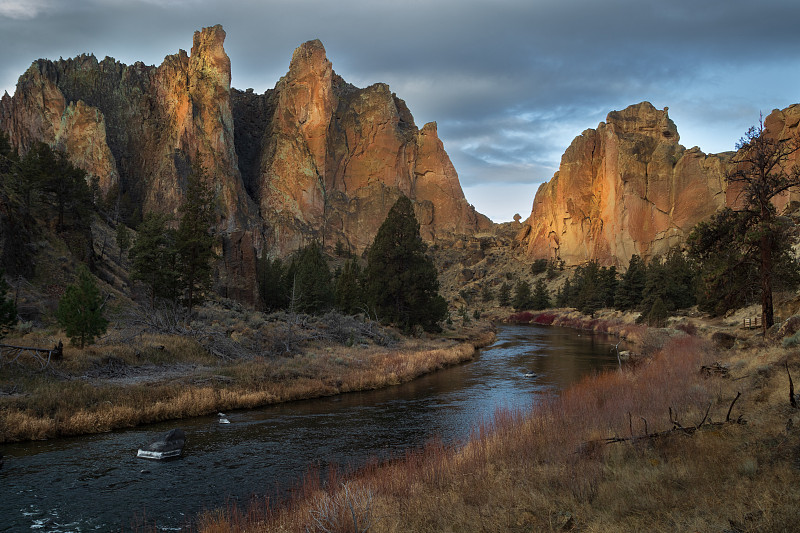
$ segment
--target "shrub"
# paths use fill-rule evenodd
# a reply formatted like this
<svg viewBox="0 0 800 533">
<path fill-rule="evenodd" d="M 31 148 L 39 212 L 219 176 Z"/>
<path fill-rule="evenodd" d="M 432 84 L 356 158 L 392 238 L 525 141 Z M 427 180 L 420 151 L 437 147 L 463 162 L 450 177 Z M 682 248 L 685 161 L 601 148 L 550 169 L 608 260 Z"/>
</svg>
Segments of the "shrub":
<svg viewBox="0 0 800 533">
<path fill-rule="evenodd" d="M 530 323 L 534 319 L 534 315 L 528 311 L 524 311 L 522 312 L 514 313 L 509 317 L 509 321 L 513 323 Z"/>
</svg>

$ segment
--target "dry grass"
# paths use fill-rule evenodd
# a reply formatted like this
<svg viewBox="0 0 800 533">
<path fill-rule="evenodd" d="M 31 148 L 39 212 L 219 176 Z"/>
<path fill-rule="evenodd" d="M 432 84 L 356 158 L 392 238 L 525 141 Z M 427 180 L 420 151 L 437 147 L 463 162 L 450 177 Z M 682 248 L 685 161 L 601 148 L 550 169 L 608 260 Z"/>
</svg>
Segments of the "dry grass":
<svg viewBox="0 0 800 533">
<path fill-rule="evenodd" d="M 0 442 L 8 442 L 101 432 L 142 424 L 201 415 L 240 408 L 251 408 L 280 402 L 390 386 L 408 381 L 426 373 L 471 359 L 475 353 L 475 345 L 487 342 L 481 338 L 468 342 L 440 339 L 405 339 L 390 347 L 366 344 L 349 347 L 326 341 L 309 342 L 298 355 L 259 357 L 235 361 L 222 361 L 212 356 L 193 339 L 171 335 L 141 335 L 135 343 L 93 346 L 86 350 L 65 346 L 64 361 L 54 364 L 54 372 L 40 372 L 10 364 L 0 368 Z M 50 340 L 28 337 L 16 340 L 47 346 Z"/>
<path fill-rule="evenodd" d="M 347 483 L 370 495 L 370 532 L 445 531 L 686 531 L 717 532 L 796 531 L 800 518 L 800 492 L 793 489 L 800 483 L 798 427 L 786 429 L 788 419 L 800 419 L 788 401 L 788 379 L 782 365 L 787 359 L 794 376 L 800 375 L 799 353 L 763 346 L 744 352 L 716 353 L 706 341 L 691 336 L 668 340 L 658 354 L 635 369 L 596 375 L 541 403 L 530 413 L 499 412 L 492 423 L 476 429 L 470 443 L 457 451 L 436 443 L 389 464 L 368 466 Z M 324 491 L 317 482 L 309 482 L 294 501 L 284 506 L 257 506 L 247 512 L 207 514 L 197 523 L 200 531 L 321 531 L 316 521 L 320 501 L 346 502 L 342 480 L 336 479 Z M 703 378 L 698 368 L 719 359 L 730 366 L 732 378 Z M 684 427 L 699 425 L 708 409 L 709 418 L 696 432 L 671 431 L 670 408 Z M 725 423 L 727 411 L 738 391 L 744 393 L 733 409 L 731 422 Z M 606 445 L 603 439 L 614 436 L 640 438 Z M 341 527 L 330 531 L 352 531 Z"/>
</svg>

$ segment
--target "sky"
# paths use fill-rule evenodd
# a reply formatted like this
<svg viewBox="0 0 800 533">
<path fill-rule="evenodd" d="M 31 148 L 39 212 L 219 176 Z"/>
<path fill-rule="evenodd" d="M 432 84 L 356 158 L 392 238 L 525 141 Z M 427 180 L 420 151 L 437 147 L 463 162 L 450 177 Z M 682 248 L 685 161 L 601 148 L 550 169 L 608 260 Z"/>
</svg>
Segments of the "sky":
<svg viewBox="0 0 800 533">
<path fill-rule="evenodd" d="M 774 109 L 800 102 L 800 1 L 784 0 L 241 0 L 0 0 L 0 90 L 13 94 L 17 79 L 36 58 L 60 59 L 86 53 L 112 57 L 124 63 L 160 64 L 166 55 L 191 48 L 194 30 L 221 23 L 228 34 L 224 45 L 232 64 L 232 87 L 265 92 L 287 71 L 293 50 L 307 40 L 320 38 L 336 73 L 359 88 L 383 81 L 408 105 L 419 127 L 434 120 L 469 202 L 496 222 L 510 221 L 515 213 L 528 217 L 537 187 L 552 177 L 566 148 L 584 129 L 596 127 L 611 112 L 645 100 L 660 109 L 668 107 L 685 147 L 699 146 L 706 154 L 731 150 L 749 127 Z"/>
</svg>

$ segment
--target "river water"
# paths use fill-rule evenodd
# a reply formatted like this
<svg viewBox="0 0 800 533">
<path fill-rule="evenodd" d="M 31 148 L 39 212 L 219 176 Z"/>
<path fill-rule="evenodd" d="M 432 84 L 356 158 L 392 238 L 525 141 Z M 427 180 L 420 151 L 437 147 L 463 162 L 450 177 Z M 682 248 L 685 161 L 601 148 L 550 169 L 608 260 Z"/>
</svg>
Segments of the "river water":
<svg viewBox="0 0 800 533">
<path fill-rule="evenodd" d="M 512 326 L 500 325 L 496 343 L 484 349 L 475 361 L 428 375 L 407 384 L 381 390 L 282 404 L 260 409 L 226 413 L 230 424 L 219 424 L 217 416 L 203 417 L 78 438 L 0 446 L 6 464 L 0 471 L 0 531 L 100 531 L 136 528 L 144 523 L 168 531 L 189 524 L 198 512 L 235 502 L 244 507 L 252 497 L 284 495 L 314 464 L 324 471 L 332 464 L 350 468 L 376 458 L 402 455 L 409 448 L 419 448 L 434 437 L 453 444 L 467 439 L 473 426 L 491 418 L 498 408 L 525 409 L 547 392 L 559 391 L 587 374 L 617 365 L 610 338 L 560 328 L 528 325 Z M 183 458 L 163 462 L 136 458 L 137 448 L 173 427 L 181 427 L 188 436 Z"/>
</svg>

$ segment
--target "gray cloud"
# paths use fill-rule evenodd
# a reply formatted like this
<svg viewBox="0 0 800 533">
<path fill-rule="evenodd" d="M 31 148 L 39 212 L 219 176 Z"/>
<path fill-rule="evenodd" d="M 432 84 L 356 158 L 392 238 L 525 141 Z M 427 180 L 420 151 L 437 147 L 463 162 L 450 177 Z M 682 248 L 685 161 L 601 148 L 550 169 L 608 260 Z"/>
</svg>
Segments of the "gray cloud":
<svg viewBox="0 0 800 533">
<path fill-rule="evenodd" d="M 609 112 L 646 99 L 658 107 L 668 106 L 685 144 L 713 152 L 728 150 L 761 112 L 799 102 L 800 46 L 795 27 L 800 11 L 794 0 L 731 0 L 648 2 L 637 0 L 441 0 L 373 1 L 283 0 L 260 1 L 174 0 L 0 0 L 0 88 L 12 90 L 17 78 L 37 57 L 69 57 L 86 51 L 127 62 L 160 63 L 164 56 L 191 47 L 192 31 L 221 22 L 227 31 L 226 49 L 232 60 L 233 86 L 264 91 L 285 74 L 293 49 L 307 39 L 321 38 L 337 73 L 360 87 L 384 81 L 407 102 L 419 125 L 434 119 L 471 203 L 497 220 L 508 220 L 516 212 L 528 216 L 535 186 L 551 177 L 566 146 L 584 129 L 596 126 Z"/>
</svg>

